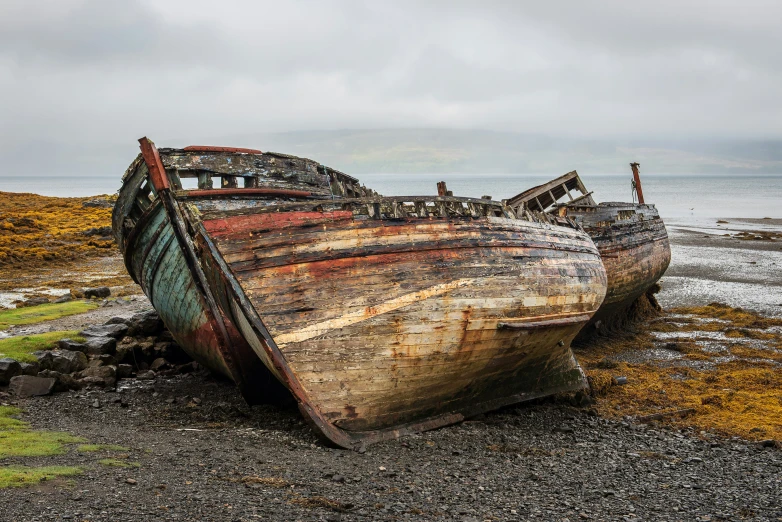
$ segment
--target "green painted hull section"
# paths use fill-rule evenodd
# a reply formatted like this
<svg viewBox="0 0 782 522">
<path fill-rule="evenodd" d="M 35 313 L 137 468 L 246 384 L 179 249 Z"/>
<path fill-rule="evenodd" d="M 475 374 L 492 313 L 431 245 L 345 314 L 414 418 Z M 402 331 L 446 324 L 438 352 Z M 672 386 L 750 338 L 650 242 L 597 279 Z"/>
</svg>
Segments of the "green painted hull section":
<svg viewBox="0 0 782 522">
<path fill-rule="evenodd" d="M 134 245 L 129 245 L 130 265 L 137 280 L 177 342 L 194 360 L 231 378 L 230 373 L 218 349 L 217 334 L 208 318 L 206 306 L 175 237 L 173 228 L 162 206 L 155 205 Z"/>
</svg>

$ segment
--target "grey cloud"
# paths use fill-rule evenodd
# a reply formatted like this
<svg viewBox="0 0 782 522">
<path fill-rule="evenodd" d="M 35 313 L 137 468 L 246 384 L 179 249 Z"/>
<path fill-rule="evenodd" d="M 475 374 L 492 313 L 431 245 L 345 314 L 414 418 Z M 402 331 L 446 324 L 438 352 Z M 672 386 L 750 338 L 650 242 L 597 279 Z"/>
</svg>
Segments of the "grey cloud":
<svg viewBox="0 0 782 522">
<path fill-rule="evenodd" d="M 150 1 L 10 1 L 0 7 L 0 162 L 16 171 L 51 170 L 71 157 L 95 171 L 112 161 L 105 152 L 88 159 L 88 150 L 134 150 L 135 138 L 146 133 L 160 141 L 204 142 L 219 137 L 299 130 L 409 128 L 485 129 L 546 135 L 614 140 L 704 139 L 713 137 L 782 139 L 782 107 L 778 99 L 782 84 L 782 33 L 774 26 L 782 14 L 782 4 L 775 2 L 620 1 L 476 2 L 471 1 L 391 2 L 325 1 L 254 2 L 190 0 Z M 43 142 L 52 153 L 45 158 L 19 160 L 19 151 L 30 151 Z"/>
</svg>

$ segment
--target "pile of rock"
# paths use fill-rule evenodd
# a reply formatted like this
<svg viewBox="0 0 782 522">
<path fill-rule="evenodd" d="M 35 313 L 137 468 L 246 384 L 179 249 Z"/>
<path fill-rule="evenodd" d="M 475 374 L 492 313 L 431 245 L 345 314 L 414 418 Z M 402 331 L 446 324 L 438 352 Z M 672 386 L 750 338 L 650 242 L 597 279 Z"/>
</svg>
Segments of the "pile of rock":
<svg viewBox="0 0 782 522">
<path fill-rule="evenodd" d="M 187 373 L 198 369 L 198 365 L 178 346 L 155 310 L 137 314 L 129 318 L 115 317 L 104 324 L 90 327 L 79 333 L 84 340 L 61 339 L 58 344 L 57 349 L 35 352 L 36 362 L 20 363 L 11 359 L 0 359 L 0 386 L 8 385 L 10 391 L 18 396 L 45 395 L 49 393 L 89 387 L 114 387 L 118 379 L 134 377 L 141 379 L 153 379 L 160 375 Z"/>
</svg>

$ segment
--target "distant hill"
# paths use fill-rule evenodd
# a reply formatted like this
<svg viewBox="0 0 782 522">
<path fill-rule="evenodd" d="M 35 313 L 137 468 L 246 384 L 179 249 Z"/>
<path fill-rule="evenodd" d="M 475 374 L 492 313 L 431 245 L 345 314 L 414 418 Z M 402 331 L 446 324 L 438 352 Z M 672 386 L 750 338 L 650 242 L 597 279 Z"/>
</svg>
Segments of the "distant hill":
<svg viewBox="0 0 782 522">
<path fill-rule="evenodd" d="M 584 173 L 626 173 L 630 161 L 640 162 L 645 172 L 670 173 L 782 173 L 782 142 L 768 141 L 683 141 L 637 140 L 622 142 L 615 141 L 549 137 L 544 135 L 476 130 L 420 129 L 379 129 L 287 132 L 217 137 L 212 140 L 216 144 L 233 144 L 309 157 L 329 166 L 354 174 L 371 173 L 561 173 L 574 169 Z"/>
<path fill-rule="evenodd" d="M 176 147 L 194 144 L 206 144 L 250 147 L 308 157 L 336 169 L 355 175 L 371 173 L 500 173 L 557 175 L 575 169 L 584 175 L 627 173 L 631 161 L 640 162 L 644 173 L 675 174 L 782 174 L 782 141 L 738 140 L 622 140 L 565 138 L 544 135 L 481 130 L 416 129 L 339 130 L 225 135 L 194 129 L 192 135 L 173 137 L 149 135 L 160 147 Z M 134 138 L 104 143 L 84 142 L 66 136 L 55 142 L 28 143 L 22 144 L 0 143 L 1 176 L 46 175 L 119 176 L 139 151 Z"/>
</svg>

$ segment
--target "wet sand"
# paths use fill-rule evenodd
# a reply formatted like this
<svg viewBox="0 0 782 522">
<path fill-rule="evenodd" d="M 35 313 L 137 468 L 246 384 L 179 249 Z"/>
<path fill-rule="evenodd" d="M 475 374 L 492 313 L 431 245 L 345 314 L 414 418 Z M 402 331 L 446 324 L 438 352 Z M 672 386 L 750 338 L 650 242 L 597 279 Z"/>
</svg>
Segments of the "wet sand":
<svg viewBox="0 0 782 522">
<path fill-rule="evenodd" d="M 740 307 L 773 317 L 782 317 L 782 240 L 755 240 L 739 239 L 733 236 L 742 232 L 753 231 L 782 234 L 782 219 L 752 219 L 725 218 L 687 222 L 680 219 L 666 221 L 671 243 L 672 257 L 671 264 L 661 281 L 662 290 L 657 297 L 664 308 L 703 305 L 713 302 L 722 302 L 735 307 Z"/>
</svg>

